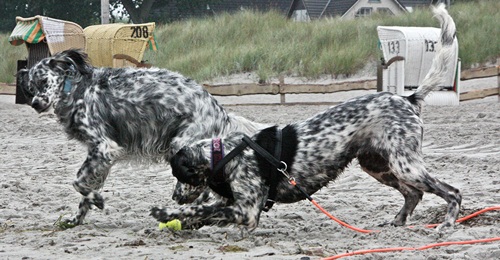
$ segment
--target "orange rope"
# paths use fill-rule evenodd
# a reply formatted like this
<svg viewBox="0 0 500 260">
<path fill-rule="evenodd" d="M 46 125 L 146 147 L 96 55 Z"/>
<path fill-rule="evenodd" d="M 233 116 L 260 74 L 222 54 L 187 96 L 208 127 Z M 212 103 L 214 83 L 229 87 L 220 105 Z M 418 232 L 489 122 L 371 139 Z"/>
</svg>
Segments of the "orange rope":
<svg viewBox="0 0 500 260">
<path fill-rule="evenodd" d="M 425 250 L 431 248 L 444 246 L 455 245 L 473 244 L 480 243 L 485 243 L 497 241 L 500 241 L 500 237 L 496 237 L 490 238 L 476 240 L 458 241 L 454 241 L 444 242 L 432 244 L 427 245 L 416 248 L 408 247 L 384 248 L 364 250 L 356 251 L 348 253 L 339 254 L 328 258 L 323 258 L 326 260 L 338 259 L 343 257 L 373 253 L 393 252 L 397 251 L 412 250 Z M 457 223 L 465 221 L 485 212 L 495 210 L 500 210 L 500 206 L 495 206 L 483 209 L 461 218 L 456 221 Z M 437 224 L 430 224 L 425 227 L 433 227 L 437 226 Z M 368 231 L 364 233 L 369 233 Z"/>
<path fill-rule="evenodd" d="M 348 228 L 362 233 L 366 233 L 379 232 L 378 230 L 367 230 L 358 228 L 350 225 L 338 219 L 322 208 L 315 200 L 311 200 L 312 203 L 325 214 L 330 218 L 338 223 L 343 226 Z"/>
<path fill-rule="evenodd" d="M 496 238 L 491 238 L 475 240 L 443 242 L 424 246 L 416 248 L 408 247 L 384 248 L 374 249 L 355 251 L 354 252 L 341 254 L 326 258 L 323 259 L 327 260 L 336 259 L 343 257 L 373 253 L 389 252 L 409 250 L 423 250 L 435 247 L 454 245 L 472 244 L 479 243 L 485 243 L 489 242 L 500 241 L 500 237 L 494 237 Z M 366 230 L 354 227 L 338 219 L 332 215 L 324 209 L 309 195 L 299 186 L 298 186 L 294 179 L 285 174 L 289 180 L 289 183 L 296 187 L 298 189 L 306 196 L 308 200 L 312 202 L 319 210 L 325 214 L 331 219 L 335 221 L 341 225 L 348 228 L 359 232 L 364 233 L 381 232 L 377 230 Z M 458 223 L 465 221 L 485 212 L 495 210 L 500 210 L 500 206 L 494 206 L 492 207 L 486 208 L 473 213 L 469 215 L 456 220 L 457 224 Z M 429 224 L 424 226 L 430 228 L 437 226 L 439 224 Z M 413 226 L 408 227 L 412 228 Z"/>
<path fill-rule="evenodd" d="M 474 244 L 479 243 L 485 243 L 497 241 L 500 241 L 500 237 L 494 237 L 496 238 L 481 239 L 477 240 L 461 241 L 454 241 L 432 244 L 416 248 L 409 247 L 387 248 L 373 249 L 356 251 L 348 253 L 340 254 L 331 257 L 323 258 L 323 260 L 329 260 L 338 259 L 343 257 L 373 253 L 389 252 L 400 251 L 409 250 L 407 251 L 416 250 L 425 250 L 430 248 L 443 246 L 454 245 Z"/>
<path fill-rule="evenodd" d="M 310 196 L 303 190 L 299 187 L 293 178 L 289 178 L 289 182 L 294 186 L 300 190 L 307 198 L 310 202 L 314 204 L 317 208 L 331 219 L 338 223 L 339 224 L 347 228 L 354 230 L 358 232 L 365 233 L 380 232 L 377 230 L 367 230 L 358 228 L 348 224 L 335 217 L 323 208 Z"/>
</svg>

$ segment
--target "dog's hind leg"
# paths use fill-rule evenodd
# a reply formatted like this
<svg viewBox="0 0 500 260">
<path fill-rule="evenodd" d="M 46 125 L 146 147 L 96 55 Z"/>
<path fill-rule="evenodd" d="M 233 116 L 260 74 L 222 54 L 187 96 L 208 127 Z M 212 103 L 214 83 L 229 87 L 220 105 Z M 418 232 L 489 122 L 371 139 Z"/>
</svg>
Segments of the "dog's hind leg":
<svg viewBox="0 0 500 260">
<path fill-rule="evenodd" d="M 392 159 L 390 161 L 390 167 L 398 180 L 408 186 L 410 186 L 423 192 L 432 193 L 444 199 L 447 203 L 447 211 L 444 221 L 438 226 L 438 230 L 444 227 L 453 227 L 458 216 L 462 198 L 461 194 L 459 190 L 437 179 L 430 176 L 424 165 L 423 156 L 418 152 L 408 151 L 406 152 L 400 152 L 399 155 L 404 155 L 398 157 L 398 154 L 394 154 Z"/>
<path fill-rule="evenodd" d="M 358 160 L 362 169 L 381 183 L 397 189 L 403 196 L 405 200 L 403 207 L 392 221 L 381 224 L 381 226 L 390 224 L 396 226 L 401 226 L 405 224 L 408 216 L 411 215 L 414 209 L 420 201 L 424 193 L 417 189 L 407 185 L 398 180 L 398 179 L 392 172 L 387 159 L 385 158 L 388 156 L 383 156 L 372 149 L 357 155 Z"/>
<path fill-rule="evenodd" d="M 395 180 L 386 183 L 396 188 L 405 196 L 405 205 L 394 221 L 397 224 L 404 223 L 405 213 L 410 214 L 418 203 L 424 192 L 432 193 L 444 199 L 448 203 L 445 219 L 438 227 L 438 229 L 453 226 L 458 216 L 462 198 L 461 194 L 459 190 L 435 178 L 431 177 L 426 169 L 421 154 L 413 152 L 406 152 L 404 156 L 393 155 L 389 164 L 392 174 L 388 175 Z M 400 183 L 392 184 L 396 179 Z M 381 178 L 389 178 L 387 176 Z"/>
<path fill-rule="evenodd" d="M 410 216 L 415 208 L 421 200 L 423 195 L 423 192 L 413 187 L 400 182 L 392 172 L 380 172 L 378 173 L 372 172 L 363 167 L 363 170 L 383 184 L 387 185 L 396 189 L 403 195 L 404 199 L 404 204 L 399 212 L 392 221 L 380 224 L 380 226 L 390 225 L 397 226 L 403 226 L 406 222 L 408 216 Z"/>
<path fill-rule="evenodd" d="M 390 162 L 383 157 L 377 154 L 367 154 L 357 157 L 364 171 L 365 171 L 380 182 L 387 185 L 395 188 L 402 193 L 405 199 L 404 205 L 393 221 L 389 223 L 398 226 L 404 225 L 407 217 L 411 214 L 420 201 L 424 192 L 433 193 L 442 198 L 448 203 L 447 213 L 444 221 L 438 228 L 453 226 L 457 218 L 462 198 L 459 190 L 430 176 L 425 168 L 424 163 L 421 156 L 410 156 L 417 153 L 407 153 L 402 157 L 392 156 Z"/>
<path fill-rule="evenodd" d="M 89 150 L 89 152 L 85 161 L 77 173 L 77 179 L 73 182 L 73 186 L 82 196 L 76 216 L 71 220 L 66 221 L 73 225 L 77 225 L 82 224 L 84 219 L 92 205 L 94 205 L 100 209 L 104 209 L 104 200 L 97 190 L 102 188 L 115 159 L 119 153 L 118 145 L 113 142 L 108 143 L 102 143 Z"/>
<path fill-rule="evenodd" d="M 418 174 L 413 174 L 413 173 L 409 175 L 406 173 L 399 177 L 398 178 L 403 182 L 413 187 L 422 191 L 432 193 L 444 199 L 447 203 L 447 209 L 444 221 L 436 228 L 439 230 L 444 227 L 453 227 L 458 216 L 462 199 L 462 196 L 459 190 L 455 188 L 450 185 L 430 176 L 425 169 L 422 169 L 416 173 Z"/>
</svg>

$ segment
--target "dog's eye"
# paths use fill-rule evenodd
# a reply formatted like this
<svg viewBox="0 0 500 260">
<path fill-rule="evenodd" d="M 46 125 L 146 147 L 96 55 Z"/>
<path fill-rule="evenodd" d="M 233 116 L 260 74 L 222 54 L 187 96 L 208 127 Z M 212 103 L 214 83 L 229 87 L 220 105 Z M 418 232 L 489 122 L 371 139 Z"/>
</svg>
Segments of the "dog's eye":
<svg viewBox="0 0 500 260">
<path fill-rule="evenodd" d="M 32 87 L 33 86 L 28 86 L 28 89 L 27 89 L 30 94 L 35 95 L 37 91 L 36 88 Z"/>
<path fill-rule="evenodd" d="M 47 86 L 47 82 L 49 81 L 45 78 L 46 79 L 43 79 L 37 82 L 36 86 L 38 90 L 42 90 L 46 88 Z"/>
</svg>

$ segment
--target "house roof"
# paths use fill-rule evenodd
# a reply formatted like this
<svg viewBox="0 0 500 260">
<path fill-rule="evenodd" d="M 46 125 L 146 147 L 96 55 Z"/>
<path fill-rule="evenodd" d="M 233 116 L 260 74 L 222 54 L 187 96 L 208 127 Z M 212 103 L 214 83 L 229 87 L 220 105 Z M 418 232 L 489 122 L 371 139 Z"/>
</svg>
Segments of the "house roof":
<svg viewBox="0 0 500 260">
<path fill-rule="evenodd" d="M 399 0 L 391 0 L 395 3 L 396 3 L 399 8 L 404 11 L 407 11 L 407 9 L 401 4 Z M 350 8 L 341 15 L 345 15 L 352 7 L 353 9 L 354 4 L 355 4 L 361 0 L 356 0 Z"/>
<path fill-rule="evenodd" d="M 306 9 L 308 14 L 311 19 L 316 19 L 321 18 L 327 16 L 336 16 L 344 14 L 348 9 L 358 1 L 356 0 L 294 0 L 292 2 L 291 9 L 288 16 L 290 16 L 293 11 L 302 7 Z"/>
<path fill-rule="evenodd" d="M 153 15 L 151 16 L 163 17 L 167 17 L 171 20 L 176 20 L 194 17 L 209 15 L 226 12 L 230 13 L 239 11 L 243 9 L 253 9 L 263 11 L 275 10 L 286 15 L 290 11 L 293 0 L 219 0 L 209 4 L 201 5 L 190 4 L 190 2 L 185 1 L 184 5 L 179 4 L 178 1 L 170 1 L 165 7 L 152 11 Z"/>
<path fill-rule="evenodd" d="M 331 0 L 302 0 L 303 3 L 306 9 L 308 14 L 311 19 L 316 19 L 321 18 L 325 11 L 326 11 L 326 7 L 333 1 Z"/>
<path fill-rule="evenodd" d="M 403 6 L 408 7 L 413 7 L 421 5 L 427 5 L 427 6 L 431 4 L 432 2 L 432 0 L 399 0 L 399 1 Z"/>
<path fill-rule="evenodd" d="M 215 12 L 225 12 L 238 11 L 245 8 L 258 10 L 263 11 L 275 10 L 281 13 L 287 14 L 292 4 L 293 0 L 223 0 L 221 1 L 216 1 L 209 5 L 211 10 Z"/>
<path fill-rule="evenodd" d="M 311 19 L 315 19 L 320 18 L 326 16 L 342 16 L 352 8 L 356 3 L 361 0 L 302 0 L 304 3 Z M 406 9 L 400 0 L 393 0 L 401 9 L 406 11 Z M 424 1 L 430 1 L 426 0 Z"/>
<path fill-rule="evenodd" d="M 194 7 L 188 10 L 179 10 L 176 1 L 171 1 L 165 9 L 155 11 L 157 16 L 165 15 L 174 19 L 179 19 L 210 14 L 226 12 L 235 12 L 244 9 L 253 9 L 263 11 L 275 10 L 290 17 L 295 10 L 306 9 L 308 14 L 311 19 L 317 19 L 329 16 L 342 16 L 360 0 L 219 0 L 207 5 Z M 413 7 L 420 5 L 429 5 L 433 0 L 392 0 L 405 11 L 407 6 Z"/>
</svg>

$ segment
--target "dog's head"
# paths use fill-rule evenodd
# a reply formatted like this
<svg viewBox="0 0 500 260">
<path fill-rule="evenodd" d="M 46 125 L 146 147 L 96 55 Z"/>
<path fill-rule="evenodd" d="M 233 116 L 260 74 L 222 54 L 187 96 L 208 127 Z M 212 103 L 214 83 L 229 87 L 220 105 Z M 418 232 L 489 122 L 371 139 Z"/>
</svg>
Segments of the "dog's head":
<svg viewBox="0 0 500 260">
<path fill-rule="evenodd" d="M 81 81 L 82 77 L 92 73 L 92 68 L 88 61 L 87 55 L 81 51 L 72 49 L 64 51 L 53 56 L 42 60 L 36 64 L 27 72 L 27 77 L 25 71 L 21 71 L 18 75 L 22 83 L 23 89 L 33 97 L 31 105 L 37 112 L 41 113 L 47 111 L 52 105 L 56 103 L 64 87 L 65 81 L 68 80 L 72 83 L 77 83 Z"/>
<path fill-rule="evenodd" d="M 211 172 L 209 159 L 207 158 L 203 147 L 200 145 L 185 146 L 174 155 L 170 161 L 173 175 L 177 178 L 178 182 L 176 185 L 174 193 L 172 197 L 179 204 L 191 203 L 201 195 L 208 185 L 207 180 Z"/>
</svg>

